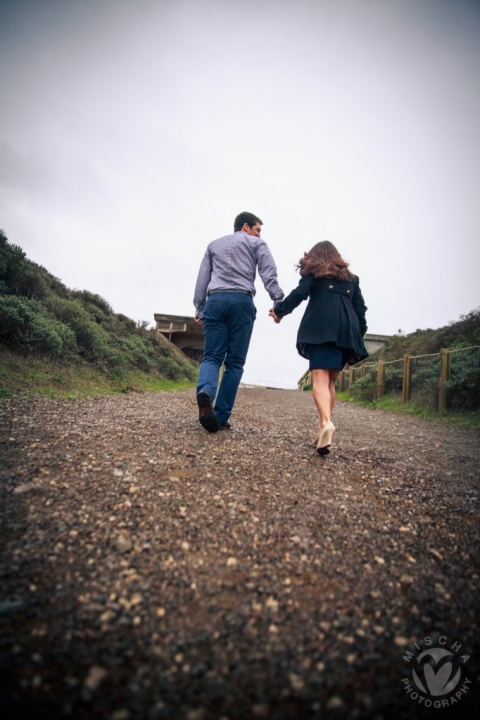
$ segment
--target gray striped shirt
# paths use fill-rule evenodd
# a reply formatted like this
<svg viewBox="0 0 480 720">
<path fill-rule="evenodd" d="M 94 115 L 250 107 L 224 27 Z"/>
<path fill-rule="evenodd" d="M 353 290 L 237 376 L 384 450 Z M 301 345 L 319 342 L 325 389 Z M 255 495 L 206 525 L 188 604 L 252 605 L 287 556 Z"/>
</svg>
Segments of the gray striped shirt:
<svg viewBox="0 0 480 720">
<path fill-rule="evenodd" d="M 250 291 L 255 296 L 255 280 L 257 267 L 264 286 L 274 303 L 283 299 L 284 294 L 277 281 L 277 269 L 272 255 L 267 245 L 261 238 L 238 231 L 231 235 L 219 238 L 209 244 L 201 264 L 195 289 L 194 304 L 197 311 L 196 317 L 202 318 L 204 308 L 208 294 L 213 290 L 227 290 L 238 289 Z"/>
</svg>

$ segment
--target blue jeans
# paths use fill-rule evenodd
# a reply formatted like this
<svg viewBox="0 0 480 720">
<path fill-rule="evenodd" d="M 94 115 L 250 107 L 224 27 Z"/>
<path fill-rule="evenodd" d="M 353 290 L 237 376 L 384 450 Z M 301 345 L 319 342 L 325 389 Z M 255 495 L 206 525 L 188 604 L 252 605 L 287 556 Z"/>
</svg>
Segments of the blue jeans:
<svg viewBox="0 0 480 720">
<path fill-rule="evenodd" d="M 215 403 L 215 412 L 220 423 L 227 422 L 231 414 L 241 379 L 256 315 L 256 310 L 251 296 L 227 291 L 219 293 L 215 293 L 208 297 L 205 307 L 203 320 L 204 340 L 204 355 L 200 368 L 197 388 L 197 392 L 206 391 L 213 402 L 217 393 L 218 379 L 220 367 L 224 363 L 224 371 Z"/>
</svg>

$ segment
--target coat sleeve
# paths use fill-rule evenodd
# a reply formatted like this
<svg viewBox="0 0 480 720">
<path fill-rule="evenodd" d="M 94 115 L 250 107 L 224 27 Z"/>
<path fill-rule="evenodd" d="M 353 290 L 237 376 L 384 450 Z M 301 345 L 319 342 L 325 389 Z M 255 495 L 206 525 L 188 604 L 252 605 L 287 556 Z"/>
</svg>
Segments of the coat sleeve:
<svg viewBox="0 0 480 720">
<path fill-rule="evenodd" d="M 310 290 L 313 283 L 313 275 L 303 275 L 301 278 L 297 287 L 283 300 L 275 304 L 274 309 L 275 314 L 280 318 L 292 312 L 298 305 L 309 297 Z"/>
<path fill-rule="evenodd" d="M 364 336 L 367 330 L 366 315 L 366 310 L 367 310 L 361 290 L 360 291 L 359 279 L 357 278 L 353 295 L 352 302 L 355 311 L 358 317 L 360 322 L 360 326 L 362 337 Z"/>
</svg>

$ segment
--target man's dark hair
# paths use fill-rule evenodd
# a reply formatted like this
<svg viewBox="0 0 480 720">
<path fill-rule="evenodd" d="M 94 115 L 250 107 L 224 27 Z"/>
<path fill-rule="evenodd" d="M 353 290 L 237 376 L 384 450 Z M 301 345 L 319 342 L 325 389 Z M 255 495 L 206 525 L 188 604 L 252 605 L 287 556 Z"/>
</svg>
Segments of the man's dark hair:
<svg viewBox="0 0 480 720">
<path fill-rule="evenodd" d="M 235 218 L 234 225 L 234 232 L 240 231 L 246 222 L 251 229 L 256 223 L 261 225 L 263 224 L 260 218 L 249 212 L 242 212 Z"/>
</svg>

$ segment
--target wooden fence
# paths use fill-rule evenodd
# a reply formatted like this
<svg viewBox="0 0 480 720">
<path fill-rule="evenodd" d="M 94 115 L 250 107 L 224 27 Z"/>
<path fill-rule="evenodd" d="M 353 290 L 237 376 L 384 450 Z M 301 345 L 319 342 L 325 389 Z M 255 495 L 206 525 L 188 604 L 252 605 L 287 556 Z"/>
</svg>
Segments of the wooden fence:
<svg viewBox="0 0 480 720">
<path fill-rule="evenodd" d="M 421 404 L 427 405 L 441 414 L 448 412 L 448 393 L 452 367 L 452 357 L 457 353 L 465 353 L 472 350 L 479 351 L 480 345 L 465 348 L 443 349 L 438 353 L 415 356 L 406 355 L 402 358 L 390 361 L 379 360 L 376 364 L 366 362 L 340 371 L 337 381 L 338 392 L 352 391 L 356 380 L 370 376 L 369 390 L 372 401 L 386 395 L 396 395 L 401 397 L 403 404 L 412 401 L 412 387 L 415 400 Z M 303 390 L 310 389 L 312 385 L 311 375 L 308 370 L 298 381 L 298 389 Z M 473 363 L 477 364 L 477 373 L 480 378 L 479 352 L 473 356 Z"/>
</svg>

